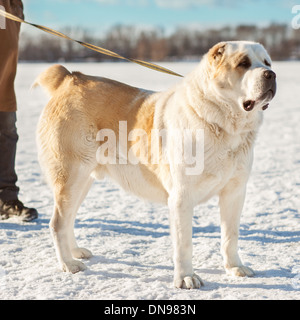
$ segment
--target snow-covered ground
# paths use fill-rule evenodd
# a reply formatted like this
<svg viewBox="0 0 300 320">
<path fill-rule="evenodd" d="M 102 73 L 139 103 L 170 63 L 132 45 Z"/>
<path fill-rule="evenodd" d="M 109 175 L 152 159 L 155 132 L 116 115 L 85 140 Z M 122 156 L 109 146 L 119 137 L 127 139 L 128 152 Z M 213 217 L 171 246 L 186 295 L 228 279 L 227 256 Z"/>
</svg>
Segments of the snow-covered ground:
<svg viewBox="0 0 300 320">
<path fill-rule="evenodd" d="M 20 197 L 24 204 L 38 208 L 39 219 L 31 223 L 22 223 L 13 219 L 0 222 L 0 299 L 180 299 L 187 300 L 210 299 L 300 299 L 300 293 L 300 74 L 300 63 L 274 63 L 278 78 L 278 94 L 265 113 L 265 120 L 256 145 L 253 172 L 249 182 L 246 202 L 241 221 L 239 249 L 244 262 L 256 271 L 255 278 L 235 278 L 226 275 L 222 267 L 222 259 L 220 253 L 220 232 L 217 199 L 213 199 L 206 204 L 196 208 L 194 218 L 194 267 L 206 285 L 198 290 L 185 291 L 173 288 L 172 282 L 173 272 L 167 208 L 147 203 L 127 194 L 109 180 L 95 183 L 77 215 L 76 234 L 80 245 L 90 249 L 94 255 L 92 259 L 86 262 L 88 269 L 75 275 L 64 273 L 59 270 L 48 226 L 52 211 L 52 196 L 40 173 L 35 142 L 35 130 L 39 115 L 48 98 L 41 89 L 28 90 L 36 77 L 48 64 L 20 64 L 16 81 L 16 89 L 19 107 L 17 124 L 19 135 L 16 169 L 19 177 Z M 128 63 L 107 63 L 103 64 L 65 64 L 70 70 L 108 77 L 147 89 L 163 90 L 179 80 L 175 77 L 158 73 Z M 192 63 L 163 64 L 181 74 L 186 74 L 196 65 Z"/>
</svg>

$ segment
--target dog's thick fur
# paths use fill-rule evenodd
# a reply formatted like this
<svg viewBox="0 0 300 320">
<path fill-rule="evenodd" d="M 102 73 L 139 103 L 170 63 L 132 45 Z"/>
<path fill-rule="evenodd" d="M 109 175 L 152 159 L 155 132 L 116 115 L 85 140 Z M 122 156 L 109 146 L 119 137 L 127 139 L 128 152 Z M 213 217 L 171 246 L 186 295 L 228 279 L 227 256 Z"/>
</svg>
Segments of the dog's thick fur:
<svg viewBox="0 0 300 320">
<path fill-rule="evenodd" d="M 275 94 L 276 88 L 275 73 L 270 69 L 271 63 L 270 57 L 260 44 L 249 42 L 224 42 L 216 45 L 204 56 L 199 66 L 180 83 L 166 92 L 156 93 L 139 89 L 109 79 L 84 75 L 78 72 L 71 73 L 61 66 L 55 65 L 40 75 L 36 82 L 48 90 L 52 98 L 42 113 L 38 127 L 39 159 L 47 180 L 53 189 L 54 197 L 54 213 L 50 223 L 50 227 L 59 261 L 63 270 L 75 273 L 84 269 L 84 264 L 78 260 L 91 257 L 91 251 L 77 247 L 73 229 L 76 213 L 87 193 L 94 179 L 101 179 L 108 175 L 124 188 L 142 198 L 167 204 L 170 211 L 170 225 L 173 247 L 174 269 L 174 285 L 179 288 L 199 288 L 203 283 L 194 272 L 192 264 L 192 222 L 193 208 L 215 195 L 219 196 L 221 219 L 221 249 L 227 273 L 238 276 L 253 276 L 253 271 L 242 264 L 238 254 L 238 233 L 240 216 L 245 198 L 246 186 L 252 163 L 254 142 L 263 117 L 263 111 Z M 127 133 L 135 129 L 143 129 L 151 139 L 151 129 L 166 130 L 167 134 L 165 152 L 168 162 L 155 164 L 146 161 L 135 164 L 100 164 L 96 157 L 97 151 L 101 143 L 96 134 L 102 129 L 110 129 L 115 133 L 117 142 L 120 138 L 119 121 L 127 121 Z M 168 133 L 175 129 L 182 131 L 187 128 L 191 130 L 204 129 L 204 171 L 194 175 L 186 175 L 186 165 L 175 163 L 174 158 L 176 140 L 173 135 Z M 161 148 L 156 148 L 151 145 L 151 154 L 161 157 Z M 122 146 L 118 145 L 116 157 L 120 160 Z M 133 145 L 128 143 L 127 150 Z"/>
</svg>

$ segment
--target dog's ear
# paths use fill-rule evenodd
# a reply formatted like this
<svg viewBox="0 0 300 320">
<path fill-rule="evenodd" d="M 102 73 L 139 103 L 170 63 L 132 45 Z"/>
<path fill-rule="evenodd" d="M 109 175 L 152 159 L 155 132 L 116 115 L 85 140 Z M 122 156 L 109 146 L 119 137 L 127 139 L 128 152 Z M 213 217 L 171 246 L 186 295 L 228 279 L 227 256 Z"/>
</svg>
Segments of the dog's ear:
<svg viewBox="0 0 300 320">
<path fill-rule="evenodd" d="M 211 64 L 217 64 L 221 61 L 225 51 L 226 43 L 224 42 L 223 42 L 216 44 L 214 47 L 209 50 L 208 55 L 209 60 Z"/>
</svg>

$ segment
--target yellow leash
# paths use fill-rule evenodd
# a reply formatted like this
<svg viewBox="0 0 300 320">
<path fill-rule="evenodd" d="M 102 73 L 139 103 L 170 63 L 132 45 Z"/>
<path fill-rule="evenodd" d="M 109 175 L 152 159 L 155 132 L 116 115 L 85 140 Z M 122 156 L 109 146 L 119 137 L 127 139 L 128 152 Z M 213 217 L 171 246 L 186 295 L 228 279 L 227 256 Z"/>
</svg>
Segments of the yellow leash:
<svg viewBox="0 0 300 320">
<path fill-rule="evenodd" d="M 21 23 L 24 23 L 30 25 L 43 31 L 51 34 L 77 43 L 87 48 L 105 55 L 120 59 L 129 61 L 154 70 L 164 73 L 180 77 L 184 77 L 183 76 L 170 70 L 155 64 L 147 62 L 140 60 L 128 58 L 122 56 L 116 53 L 98 46 L 81 41 L 73 39 L 66 35 L 62 33 L 47 27 L 40 25 L 31 23 L 24 20 L 12 14 L 5 12 L 7 11 L 0 10 L 0 15 L 11 20 Z"/>
</svg>

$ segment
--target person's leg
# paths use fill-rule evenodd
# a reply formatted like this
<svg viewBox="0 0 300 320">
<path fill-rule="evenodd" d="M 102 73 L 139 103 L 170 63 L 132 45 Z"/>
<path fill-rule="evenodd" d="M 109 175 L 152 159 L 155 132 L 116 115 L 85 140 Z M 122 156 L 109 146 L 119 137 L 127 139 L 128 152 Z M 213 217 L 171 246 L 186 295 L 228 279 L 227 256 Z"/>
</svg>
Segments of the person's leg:
<svg viewBox="0 0 300 320">
<path fill-rule="evenodd" d="M 16 148 L 18 137 L 16 127 L 16 112 L 0 112 L 0 202 L 2 199 L 3 202 L 18 199 L 18 195 L 19 189 L 16 185 L 17 180 L 17 176 L 15 170 L 15 164 Z"/>
<path fill-rule="evenodd" d="M 17 180 L 17 175 L 15 171 L 15 160 L 18 137 L 16 126 L 16 112 L 0 112 L 0 219 L 8 219 L 9 217 L 18 216 L 24 221 L 30 221 L 37 218 L 38 214 L 36 209 L 24 207 L 23 203 L 18 200 L 18 195 L 19 189 L 16 184 Z"/>
</svg>

